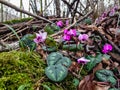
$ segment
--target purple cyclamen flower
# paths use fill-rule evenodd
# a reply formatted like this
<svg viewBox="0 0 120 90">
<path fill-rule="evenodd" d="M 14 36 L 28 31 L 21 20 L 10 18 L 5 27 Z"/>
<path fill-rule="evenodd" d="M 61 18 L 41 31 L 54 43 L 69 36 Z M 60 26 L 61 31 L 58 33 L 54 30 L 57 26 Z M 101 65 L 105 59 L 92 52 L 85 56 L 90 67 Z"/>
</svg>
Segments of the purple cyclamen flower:
<svg viewBox="0 0 120 90">
<path fill-rule="evenodd" d="M 63 37 L 63 38 L 65 41 L 69 41 L 71 39 L 70 35 L 66 35 L 66 33 Z"/>
<path fill-rule="evenodd" d="M 86 34 L 80 34 L 78 37 L 78 38 L 80 41 L 84 41 L 88 40 L 89 36 Z"/>
<path fill-rule="evenodd" d="M 58 25 L 56 26 L 63 27 L 63 22 L 62 21 L 58 21 L 57 24 Z"/>
<path fill-rule="evenodd" d="M 78 63 L 86 64 L 91 61 L 87 59 L 84 58 L 86 57 L 82 57 L 77 60 Z"/>
<path fill-rule="evenodd" d="M 70 29 L 70 32 L 69 30 L 68 35 L 72 36 L 76 36 L 77 32 L 76 34 L 76 29 Z"/>
<path fill-rule="evenodd" d="M 69 24 L 69 20 L 66 20 L 66 26 L 70 25 Z"/>
<path fill-rule="evenodd" d="M 38 33 L 36 33 L 36 39 L 35 37 L 34 42 L 38 44 L 38 43 L 43 42 L 44 42 L 47 36 L 47 32 L 42 32 L 44 33 L 40 32 Z"/>
<path fill-rule="evenodd" d="M 68 30 L 66 29 L 64 29 L 64 34 L 68 34 Z"/>
<path fill-rule="evenodd" d="M 107 16 L 107 12 L 104 12 L 101 17 L 104 18 Z"/>
<path fill-rule="evenodd" d="M 107 53 L 111 51 L 112 51 L 113 48 L 111 44 L 105 44 L 103 47 L 102 52 L 106 54 Z"/>
<path fill-rule="evenodd" d="M 115 14 L 115 10 L 113 9 L 112 9 L 109 14 L 109 16 L 113 16 Z"/>
</svg>

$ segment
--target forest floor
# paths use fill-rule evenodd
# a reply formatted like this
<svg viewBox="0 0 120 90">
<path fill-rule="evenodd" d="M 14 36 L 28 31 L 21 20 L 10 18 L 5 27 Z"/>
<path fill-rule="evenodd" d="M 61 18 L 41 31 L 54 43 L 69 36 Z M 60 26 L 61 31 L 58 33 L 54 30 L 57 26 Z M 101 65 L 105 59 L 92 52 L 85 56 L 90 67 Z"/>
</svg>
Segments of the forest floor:
<svg viewBox="0 0 120 90">
<path fill-rule="evenodd" d="M 0 64 L 0 90 L 17 90 L 15 89 L 22 90 L 60 90 L 120 90 L 120 32 L 120 20 L 119 22 L 120 17 L 119 13 L 120 9 L 116 8 L 112 11 L 105 12 L 93 23 L 91 18 L 88 18 L 89 14 L 71 24 L 70 22 L 70 18 L 60 18 L 48 17 L 48 19 L 56 24 L 50 24 L 44 21 L 31 18 L 24 19 L 23 22 L 15 20 L 9 22 L 5 22 L 0 24 Z"/>
</svg>

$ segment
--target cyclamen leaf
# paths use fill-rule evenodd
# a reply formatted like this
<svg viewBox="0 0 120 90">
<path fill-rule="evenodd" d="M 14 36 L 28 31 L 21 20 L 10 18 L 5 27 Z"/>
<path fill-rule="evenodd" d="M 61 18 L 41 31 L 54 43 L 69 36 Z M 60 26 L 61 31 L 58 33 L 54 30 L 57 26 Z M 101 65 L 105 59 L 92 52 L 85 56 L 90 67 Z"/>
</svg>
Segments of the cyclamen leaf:
<svg viewBox="0 0 120 90">
<path fill-rule="evenodd" d="M 93 69 L 96 65 L 97 64 L 101 62 L 102 60 L 102 54 L 99 53 L 99 54 L 94 57 L 95 56 L 88 56 L 85 58 L 91 61 L 87 63 L 85 67 L 86 68 L 88 72 Z"/>
<path fill-rule="evenodd" d="M 68 72 L 67 68 L 60 64 L 56 65 L 52 65 L 48 66 L 45 70 L 45 73 L 49 79 L 56 82 L 60 82 L 61 81 L 67 76 Z"/>
<path fill-rule="evenodd" d="M 47 64 L 50 65 L 54 65 L 63 57 L 61 53 L 57 52 L 52 52 L 54 53 L 49 54 L 47 58 Z"/>
<path fill-rule="evenodd" d="M 31 38 L 35 36 L 31 34 L 26 34 L 26 35 L 22 37 L 19 43 L 20 47 L 26 49 L 27 49 L 29 46 L 30 50 L 34 50 L 36 48 L 36 44 Z"/>
<path fill-rule="evenodd" d="M 52 53 L 48 55 L 47 60 L 47 64 L 50 65 L 55 65 L 60 64 L 65 66 L 68 67 L 70 66 L 72 62 L 71 61 L 68 57 L 63 57 L 61 53 L 57 52 L 52 52 Z"/>
<path fill-rule="evenodd" d="M 96 71 L 95 75 L 98 80 L 104 82 L 109 82 L 113 85 L 114 85 L 118 82 L 117 81 L 114 77 L 114 75 L 112 71 L 104 69 Z"/>
<path fill-rule="evenodd" d="M 63 45 L 63 47 L 61 47 L 65 50 L 74 51 L 84 50 L 83 45 L 81 44 L 78 45 L 74 44 L 70 44 L 68 45 Z"/>
<path fill-rule="evenodd" d="M 120 88 L 111 88 L 108 90 L 120 90 Z"/>
<path fill-rule="evenodd" d="M 49 24 L 47 25 L 46 25 L 44 29 L 45 31 L 45 33 L 46 31 L 48 35 L 50 35 L 54 33 L 54 31 Z"/>
</svg>

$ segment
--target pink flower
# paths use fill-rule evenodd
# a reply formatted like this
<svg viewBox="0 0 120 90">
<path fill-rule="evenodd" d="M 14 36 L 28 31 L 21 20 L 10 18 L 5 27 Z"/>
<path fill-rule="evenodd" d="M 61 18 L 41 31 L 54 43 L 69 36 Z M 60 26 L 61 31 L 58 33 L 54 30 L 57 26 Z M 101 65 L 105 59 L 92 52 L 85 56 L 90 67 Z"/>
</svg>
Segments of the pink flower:
<svg viewBox="0 0 120 90">
<path fill-rule="evenodd" d="M 57 24 L 58 25 L 56 26 L 63 27 L 63 22 L 62 21 L 58 21 Z"/>
<path fill-rule="evenodd" d="M 77 60 L 78 63 L 86 64 L 91 61 L 87 59 L 84 58 L 86 57 L 82 57 Z"/>
<path fill-rule="evenodd" d="M 78 37 L 78 38 L 80 41 L 84 41 L 88 40 L 89 36 L 86 34 L 80 34 Z"/>
<path fill-rule="evenodd" d="M 66 33 L 63 37 L 63 38 L 65 41 L 69 41 L 71 39 L 70 35 L 66 35 Z"/>
<path fill-rule="evenodd" d="M 47 36 L 47 33 L 45 32 L 41 33 L 43 32 L 38 32 L 40 33 L 36 33 L 36 39 L 35 37 L 34 42 L 38 44 L 38 43 L 43 42 L 44 42 Z"/>
<path fill-rule="evenodd" d="M 113 16 L 115 14 L 115 10 L 113 9 L 112 9 L 109 14 L 109 16 Z"/>
<path fill-rule="evenodd" d="M 66 26 L 70 25 L 69 24 L 69 20 L 66 20 Z"/>
<path fill-rule="evenodd" d="M 68 34 L 68 30 L 66 28 L 64 31 L 64 34 Z"/>
<path fill-rule="evenodd" d="M 107 53 L 111 51 L 112 51 L 113 48 L 111 44 L 105 44 L 103 47 L 102 52 L 106 54 Z"/>
<path fill-rule="evenodd" d="M 107 12 L 104 12 L 101 17 L 104 18 L 107 16 Z"/>
<path fill-rule="evenodd" d="M 72 36 L 76 36 L 77 32 L 76 34 L 76 29 L 70 29 L 70 32 L 69 30 L 68 35 Z"/>
</svg>

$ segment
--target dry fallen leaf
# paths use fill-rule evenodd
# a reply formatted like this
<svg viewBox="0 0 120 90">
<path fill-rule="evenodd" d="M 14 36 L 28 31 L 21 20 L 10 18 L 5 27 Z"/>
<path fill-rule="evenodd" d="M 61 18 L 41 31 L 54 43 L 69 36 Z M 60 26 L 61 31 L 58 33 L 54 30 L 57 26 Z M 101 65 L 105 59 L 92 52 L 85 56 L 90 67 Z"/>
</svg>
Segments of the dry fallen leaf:
<svg viewBox="0 0 120 90">
<path fill-rule="evenodd" d="M 107 90 L 111 87 L 110 86 L 109 84 L 105 82 L 100 82 L 94 81 L 91 83 L 94 83 L 94 90 Z"/>
<path fill-rule="evenodd" d="M 78 72 L 80 68 L 80 65 L 76 62 L 72 62 L 71 66 L 69 68 L 70 71 L 74 72 Z"/>
<path fill-rule="evenodd" d="M 93 75 L 87 75 L 89 76 L 85 76 L 85 77 L 79 84 L 78 90 L 108 90 L 110 87 L 109 83 L 105 82 L 98 82 L 94 80 L 93 81 L 94 77 Z"/>
<path fill-rule="evenodd" d="M 37 45 L 36 51 L 41 55 L 44 60 L 45 60 L 47 56 L 46 55 L 48 54 L 45 53 L 40 45 Z"/>
<path fill-rule="evenodd" d="M 93 78 L 93 75 L 88 75 L 87 77 L 86 75 L 84 79 L 80 81 L 78 88 L 78 90 L 94 90 L 94 86 L 92 82 Z"/>
<path fill-rule="evenodd" d="M 93 74 L 98 70 L 103 69 L 103 67 L 102 63 L 99 63 L 93 70 Z"/>
<path fill-rule="evenodd" d="M 119 54 L 110 52 L 109 54 L 110 54 L 112 58 L 113 58 L 118 62 L 120 63 L 120 55 Z"/>
</svg>

